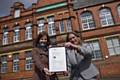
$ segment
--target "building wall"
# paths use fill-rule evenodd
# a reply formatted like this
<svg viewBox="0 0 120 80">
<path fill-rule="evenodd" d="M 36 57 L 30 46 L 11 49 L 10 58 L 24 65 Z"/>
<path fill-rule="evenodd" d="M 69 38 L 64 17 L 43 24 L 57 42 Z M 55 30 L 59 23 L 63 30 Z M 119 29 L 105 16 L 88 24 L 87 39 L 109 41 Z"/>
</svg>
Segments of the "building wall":
<svg viewBox="0 0 120 80">
<path fill-rule="evenodd" d="M 93 61 L 97 66 L 100 72 L 100 77 L 120 77 L 120 72 L 119 74 L 120 69 L 117 67 L 120 67 L 120 65 L 119 60 L 120 56 L 118 55 L 111 56 L 109 53 L 107 44 L 106 39 L 109 35 L 109 37 L 116 36 L 117 36 L 120 41 L 120 30 L 119 32 L 120 27 L 119 22 L 120 24 L 120 19 L 118 14 L 117 7 L 120 3 L 118 0 L 118 2 L 114 2 L 103 4 L 95 5 L 97 6 L 84 7 L 78 10 L 76 10 L 78 16 L 80 17 L 81 14 L 86 11 L 90 11 L 92 14 L 95 21 L 96 28 L 94 29 L 88 30 L 81 30 L 82 36 L 84 40 L 94 40 L 94 39 L 99 41 L 100 47 L 102 54 L 102 58 L 101 60 L 97 60 Z M 112 26 L 102 27 L 100 21 L 99 14 L 99 10 L 103 8 L 109 8 L 111 11 L 114 22 L 114 25 Z M 82 29 L 82 25 L 81 21 L 79 21 L 81 26 L 79 27 Z"/>
<path fill-rule="evenodd" d="M 98 40 L 99 41 L 100 49 L 102 54 L 102 58 L 97 60 L 93 60 L 93 61 L 96 65 L 98 68 L 100 72 L 100 76 L 101 78 L 106 77 L 120 77 L 120 70 L 119 68 L 120 64 L 120 60 L 119 62 L 120 56 L 118 55 L 110 56 L 109 53 L 107 46 L 106 39 L 108 37 L 114 36 L 118 36 L 120 41 L 120 27 L 119 22 L 120 24 L 120 18 L 118 15 L 117 9 L 116 8 L 119 3 L 120 5 L 120 1 L 115 1 L 115 2 L 100 4 L 88 7 L 85 7 L 75 10 L 74 11 L 70 4 L 66 5 L 63 7 L 56 8 L 51 10 L 51 9 L 46 11 L 40 12 L 42 11 L 36 11 L 42 8 L 38 5 L 40 4 L 32 5 L 32 8 L 27 10 L 22 8 L 22 10 L 21 14 L 19 18 L 14 18 L 13 15 L 2 17 L 0 20 L 0 39 L 2 39 L 3 31 L 4 30 L 2 30 L 5 24 L 7 24 L 9 28 L 9 44 L 5 45 L 2 45 L 1 43 L 0 52 L 0 56 L 5 55 L 7 55 L 8 66 L 8 70 L 7 73 L 1 73 L 1 80 L 16 80 L 24 78 L 24 79 L 31 78 L 31 77 L 33 73 L 34 66 L 33 64 L 32 70 L 28 71 L 25 70 L 25 51 L 33 50 L 32 49 L 32 40 L 36 38 L 37 34 L 37 22 L 41 17 L 45 18 L 45 25 L 46 31 L 48 30 L 47 25 L 48 27 L 47 17 L 53 15 L 54 15 L 55 21 L 54 19 L 55 23 L 56 32 L 57 34 L 55 38 L 58 44 L 61 44 L 65 42 L 65 39 L 67 31 L 66 29 L 67 27 L 67 19 L 71 19 L 72 21 L 72 27 L 73 31 L 78 31 L 82 37 L 84 41 Z M 99 9 L 106 7 L 110 8 L 114 21 L 115 25 L 104 27 L 101 26 L 99 15 Z M 86 12 L 84 11 L 88 11 L 92 12 L 94 20 L 95 20 L 96 27 L 95 29 L 83 30 L 82 29 L 82 25 L 80 17 L 81 13 Z M 18 72 L 13 72 L 12 69 L 13 64 L 12 61 L 12 55 L 17 52 L 19 53 L 19 67 L 20 67 Z M 25 24 L 29 22 L 32 23 L 32 30 L 33 34 L 32 35 L 33 39 L 31 40 L 25 40 Z M 13 31 L 14 25 L 19 25 L 20 27 L 20 42 L 14 43 L 13 42 Z M 65 29 L 65 33 L 60 33 L 59 24 L 59 23 L 62 19 L 64 21 Z M 17 5 L 12 8 L 11 14 L 15 13 L 14 12 L 14 7 L 18 7 L 22 5 L 18 3 L 16 3 Z M 51 6 L 55 4 L 53 4 L 52 4 L 48 6 Z M 57 4 L 56 2 L 54 3 Z M 62 1 L 64 0 L 60 0 Z"/>
</svg>

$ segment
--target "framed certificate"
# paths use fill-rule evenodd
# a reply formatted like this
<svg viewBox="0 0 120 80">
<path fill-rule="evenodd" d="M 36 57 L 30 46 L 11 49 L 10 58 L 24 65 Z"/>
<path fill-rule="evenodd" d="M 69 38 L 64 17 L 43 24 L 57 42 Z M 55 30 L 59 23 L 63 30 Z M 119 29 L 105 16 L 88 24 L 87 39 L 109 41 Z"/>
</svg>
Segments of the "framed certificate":
<svg viewBox="0 0 120 80">
<path fill-rule="evenodd" d="M 52 48 L 49 48 L 49 71 L 52 72 L 57 72 L 66 71 L 67 70 L 66 63 L 66 56 L 65 47 L 56 47 Z"/>
</svg>

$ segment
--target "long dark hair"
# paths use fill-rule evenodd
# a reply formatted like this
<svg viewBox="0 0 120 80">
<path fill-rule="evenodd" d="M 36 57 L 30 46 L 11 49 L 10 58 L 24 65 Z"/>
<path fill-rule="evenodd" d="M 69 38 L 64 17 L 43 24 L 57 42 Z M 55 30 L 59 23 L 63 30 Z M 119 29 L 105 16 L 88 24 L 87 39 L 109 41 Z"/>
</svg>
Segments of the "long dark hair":
<svg viewBox="0 0 120 80">
<path fill-rule="evenodd" d="M 82 40 L 80 36 L 77 32 L 69 32 L 68 34 L 67 32 L 66 41 L 67 42 L 71 41 L 69 39 L 69 35 L 72 34 L 79 38 L 79 44 L 81 45 L 82 44 Z"/>
<path fill-rule="evenodd" d="M 47 36 L 47 45 L 51 44 L 50 43 L 50 40 L 47 32 L 43 31 L 44 32 L 40 32 L 36 38 L 33 43 L 33 47 L 37 47 L 38 43 L 39 45 L 39 41 L 43 36 Z"/>
</svg>

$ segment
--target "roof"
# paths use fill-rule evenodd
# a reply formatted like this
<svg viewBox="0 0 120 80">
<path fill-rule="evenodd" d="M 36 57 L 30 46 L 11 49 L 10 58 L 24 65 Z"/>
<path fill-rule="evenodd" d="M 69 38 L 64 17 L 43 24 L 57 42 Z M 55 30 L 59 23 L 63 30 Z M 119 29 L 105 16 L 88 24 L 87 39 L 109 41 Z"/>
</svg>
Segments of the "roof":
<svg viewBox="0 0 120 80">
<path fill-rule="evenodd" d="M 114 0 L 75 0 L 74 4 L 73 8 L 74 6 L 74 9 L 77 9 L 90 6 L 104 3 L 109 2 L 116 1 Z"/>
</svg>

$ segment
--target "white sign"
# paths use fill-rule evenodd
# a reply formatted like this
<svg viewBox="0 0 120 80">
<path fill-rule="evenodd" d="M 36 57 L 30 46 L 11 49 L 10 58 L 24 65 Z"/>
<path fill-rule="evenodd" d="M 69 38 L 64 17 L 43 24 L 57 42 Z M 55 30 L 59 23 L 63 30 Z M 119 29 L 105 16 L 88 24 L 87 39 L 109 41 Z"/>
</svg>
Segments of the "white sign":
<svg viewBox="0 0 120 80">
<path fill-rule="evenodd" d="M 65 47 L 53 47 L 55 48 L 50 48 L 49 51 L 49 70 L 50 72 L 54 72 L 67 71 L 66 62 L 66 54 Z"/>
</svg>

